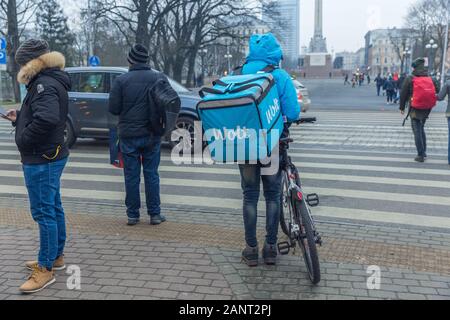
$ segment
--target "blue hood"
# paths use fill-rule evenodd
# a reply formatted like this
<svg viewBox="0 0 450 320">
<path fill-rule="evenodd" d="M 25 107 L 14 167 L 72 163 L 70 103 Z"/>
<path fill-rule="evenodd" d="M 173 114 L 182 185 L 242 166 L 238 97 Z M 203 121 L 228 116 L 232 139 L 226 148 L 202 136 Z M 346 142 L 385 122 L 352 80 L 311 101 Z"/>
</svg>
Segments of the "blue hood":
<svg viewBox="0 0 450 320">
<path fill-rule="evenodd" d="M 283 58 L 283 53 L 281 47 L 276 38 L 271 32 L 267 34 L 259 35 L 255 35 L 251 36 L 249 46 L 250 52 L 247 58 L 247 62 L 258 61 L 263 61 L 268 64 L 277 66 Z"/>
</svg>

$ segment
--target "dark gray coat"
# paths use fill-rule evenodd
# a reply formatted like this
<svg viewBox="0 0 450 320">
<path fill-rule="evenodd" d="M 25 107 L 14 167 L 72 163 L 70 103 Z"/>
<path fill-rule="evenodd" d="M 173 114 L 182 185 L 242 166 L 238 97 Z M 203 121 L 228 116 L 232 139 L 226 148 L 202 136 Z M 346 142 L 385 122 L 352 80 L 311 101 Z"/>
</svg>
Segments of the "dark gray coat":
<svg viewBox="0 0 450 320">
<path fill-rule="evenodd" d="M 447 80 L 444 85 L 441 89 L 438 95 L 438 99 L 439 101 L 443 101 L 446 97 L 447 96 L 449 97 L 447 105 L 446 115 L 449 119 L 450 117 L 450 80 Z"/>
</svg>

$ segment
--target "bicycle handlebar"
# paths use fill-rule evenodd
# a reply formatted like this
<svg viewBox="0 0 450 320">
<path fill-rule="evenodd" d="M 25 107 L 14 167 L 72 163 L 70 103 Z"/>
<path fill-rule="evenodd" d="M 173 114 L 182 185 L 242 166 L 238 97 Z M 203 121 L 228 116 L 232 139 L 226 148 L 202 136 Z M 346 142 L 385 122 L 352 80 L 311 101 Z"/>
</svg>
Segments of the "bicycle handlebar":
<svg viewBox="0 0 450 320">
<path fill-rule="evenodd" d="M 305 123 L 314 123 L 318 120 L 317 119 L 316 117 L 312 117 L 308 118 L 302 118 L 299 120 L 292 122 L 298 125 Z"/>
</svg>

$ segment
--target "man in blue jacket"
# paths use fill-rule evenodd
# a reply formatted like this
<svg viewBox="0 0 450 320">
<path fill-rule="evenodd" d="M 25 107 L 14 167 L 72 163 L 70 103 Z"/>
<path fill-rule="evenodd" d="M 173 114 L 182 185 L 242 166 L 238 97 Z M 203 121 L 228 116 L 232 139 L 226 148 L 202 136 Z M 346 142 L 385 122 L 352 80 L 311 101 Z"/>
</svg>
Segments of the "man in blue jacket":
<svg viewBox="0 0 450 320">
<path fill-rule="evenodd" d="M 266 202 L 266 226 L 267 234 L 264 248 L 262 252 L 265 263 L 269 265 L 276 264 L 277 252 L 277 242 L 279 221 L 280 217 L 281 181 L 281 174 L 279 170 L 277 174 L 269 176 L 261 175 L 261 164 L 254 165 L 240 165 L 240 169 L 244 199 L 243 210 L 245 229 L 245 235 L 247 246 L 243 253 L 243 259 L 249 267 L 258 265 L 259 254 L 258 243 L 256 235 L 257 217 L 257 206 L 260 194 L 260 182 L 263 181 L 264 194 Z M 250 39 L 250 52 L 246 60 L 246 64 L 242 68 L 242 74 L 255 74 L 265 69 L 269 66 L 276 67 L 272 74 L 274 77 L 278 91 L 283 115 L 291 122 L 299 119 L 301 110 L 298 102 L 296 90 L 289 74 L 279 67 L 283 55 L 281 47 L 274 35 L 270 33 L 262 35 L 253 35 Z"/>
</svg>

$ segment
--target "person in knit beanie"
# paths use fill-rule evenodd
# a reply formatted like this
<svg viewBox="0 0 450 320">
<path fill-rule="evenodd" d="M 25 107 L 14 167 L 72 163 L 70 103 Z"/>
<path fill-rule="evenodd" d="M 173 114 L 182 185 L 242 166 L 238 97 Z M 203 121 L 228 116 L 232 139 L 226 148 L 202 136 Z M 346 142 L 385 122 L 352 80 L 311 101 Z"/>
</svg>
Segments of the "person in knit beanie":
<svg viewBox="0 0 450 320">
<path fill-rule="evenodd" d="M 175 100 L 165 101 L 166 97 L 174 96 L 179 99 L 177 94 L 170 85 L 169 81 L 163 73 L 152 70 L 148 63 L 150 57 L 148 49 L 140 44 L 136 44 L 130 49 L 127 59 L 130 66 L 128 72 L 118 77 L 113 84 L 109 99 L 109 112 L 119 118 L 118 127 L 111 129 L 111 148 L 117 150 L 117 145 L 122 152 L 124 170 L 126 197 L 125 202 L 127 209 L 128 226 L 136 226 L 140 221 L 141 214 L 140 181 L 141 172 L 144 172 L 147 209 L 151 225 L 158 225 L 166 221 L 166 217 L 161 214 L 160 181 L 158 171 L 161 153 L 160 149 L 163 132 L 167 127 L 161 120 L 160 114 L 155 111 L 166 106 L 166 102 L 170 102 Z M 117 134 L 120 142 L 117 144 Z"/>
</svg>

